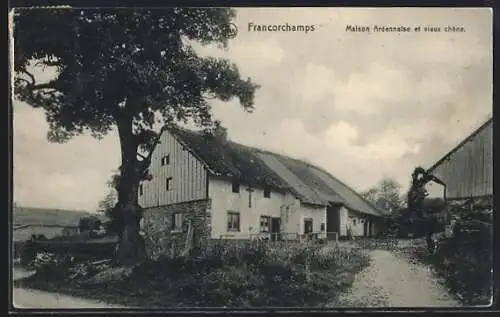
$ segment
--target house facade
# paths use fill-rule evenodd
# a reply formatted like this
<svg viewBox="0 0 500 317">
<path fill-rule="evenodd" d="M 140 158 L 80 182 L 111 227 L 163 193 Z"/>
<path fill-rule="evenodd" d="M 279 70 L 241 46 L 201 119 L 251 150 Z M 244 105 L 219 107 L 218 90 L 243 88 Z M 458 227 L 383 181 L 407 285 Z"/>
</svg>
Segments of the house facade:
<svg viewBox="0 0 500 317">
<path fill-rule="evenodd" d="M 445 190 L 447 199 L 459 201 L 469 199 L 484 199 L 489 200 L 492 204 L 493 191 L 493 119 L 490 118 L 471 134 L 429 168 L 428 171 L 442 180 L 446 185 Z"/>
<path fill-rule="evenodd" d="M 349 233 L 358 236 L 371 236 L 376 234 L 383 212 L 374 207 L 353 190 L 325 171 L 308 163 L 278 154 L 238 144 L 229 140 L 225 131 L 220 131 L 215 137 L 177 127 L 171 127 L 163 131 L 160 142 L 152 155 L 150 170 L 153 178 L 140 184 L 138 201 L 145 210 L 143 228 L 147 240 L 158 247 L 151 252 L 161 252 L 161 245 L 182 244 L 185 237 L 187 221 L 191 223 L 198 241 L 214 239 L 250 239 L 264 233 L 271 233 L 271 238 L 292 239 L 312 234 L 320 238 L 333 238 L 345 236 Z"/>
</svg>

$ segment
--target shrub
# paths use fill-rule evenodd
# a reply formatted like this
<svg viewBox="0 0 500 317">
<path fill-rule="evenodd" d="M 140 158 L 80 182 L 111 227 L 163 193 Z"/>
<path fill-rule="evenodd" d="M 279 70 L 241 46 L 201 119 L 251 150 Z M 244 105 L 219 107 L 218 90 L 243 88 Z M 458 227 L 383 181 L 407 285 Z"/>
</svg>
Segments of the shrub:
<svg viewBox="0 0 500 317">
<path fill-rule="evenodd" d="M 361 253 L 360 249 L 345 249 L 297 244 L 272 244 L 248 241 L 243 243 L 216 243 L 188 257 L 177 256 L 173 257 L 165 256 L 144 262 L 132 269 L 114 268 L 105 265 L 97 266 L 90 263 L 72 264 L 70 268 L 63 270 L 67 277 L 61 280 L 71 281 L 79 289 L 92 289 L 92 295 L 105 297 L 112 296 L 125 301 L 127 305 L 154 307 L 171 307 L 172 303 L 188 306 L 237 307 L 290 306 L 317 306 L 331 300 L 352 283 L 354 275 L 368 264 L 367 258 Z M 59 266 L 52 261 L 52 266 Z"/>
<path fill-rule="evenodd" d="M 67 257 L 62 257 L 52 253 L 44 252 L 38 252 L 35 256 L 33 261 L 30 265 L 36 272 L 37 277 L 41 279 L 54 280 L 59 280 L 63 279 L 67 277 L 71 266 L 71 258 Z"/>
<path fill-rule="evenodd" d="M 490 301 L 492 282 L 491 270 L 492 266 L 492 232 L 490 226 L 486 223 L 481 223 L 469 217 L 463 217 L 458 220 L 452 237 L 441 235 L 438 240 L 438 251 L 432 255 L 427 252 L 421 250 L 416 252 L 417 257 L 433 266 L 437 274 L 442 277 L 450 290 L 461 297 L 465 304 L 476 305 L 484 305 Z"/>
<path fill-rule="evenodd" d="M 80 232 L 95 230 L 99 230 L 102 224 L 101 220 L 98 217 L 94 216 L 91 216 L 87 217 L 82 217 L 79 221 L 78 227 L 79 227 Z"/>
<path fill-rule="evenodd" d="M 298 306 L 320 303 L 334 296 L 336 292 L 352 284 L 353 275 L 368 264 L 367 260 L 358 249 L 321 248 L 299 244 L 273 245 L 257 242 L 246 242 L 238 244 L 225 243 L 213 245 L 194 258 L 163 258 L 154 263 L 147 263 L 134 271 L 135 279 L 151 280 L 158 267 L 163 268 L 163 272 L 169 272 L 165 278 L 175 285 L 181 300 L 211 306 Z M 161 280 L 156 276 L 157 281 Z"/>
</svg>

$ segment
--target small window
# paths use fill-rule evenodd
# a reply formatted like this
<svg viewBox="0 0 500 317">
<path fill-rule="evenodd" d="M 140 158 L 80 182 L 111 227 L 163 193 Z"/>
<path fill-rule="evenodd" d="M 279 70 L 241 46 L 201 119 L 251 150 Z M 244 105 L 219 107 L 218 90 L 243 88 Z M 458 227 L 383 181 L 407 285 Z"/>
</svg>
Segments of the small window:
<svg viewBox="0 0 500 317">
<path fill-rule="evenodd" d="M 326 231 L 325 230 L 325 223 L 321 223 L 320 230 L 322 232 Z"/>
<path fill-rule="evenodd" d="M 140 184 L 139 187 L 139 195 L 142 196 L 143 194 L 143 184 Z"/>
<path fill-rule="evenodd" d="M 172 231 L 180 231 L 182 230 L 183 220 L 183 214 L 179 212 L 174 212 L 172 215 L 171 223 L 171 227 Z"/>
<path fill-rule="evenodd" d="M 172 177 L 168 177 L 166 180 L 166 191 L 170 191 L 171 189 Z"/>
<path fill-rule="evenodd" d="M 270 217 L 268 216 L 261 216 L 260 219 L 260 232 L 269 232 L 270 230 Z"/>
<path fill-rule="evenodd" d="M 170 156 L 168 155 L 166 155 L 162 157 L 161 160 L 161 164 L 162 166 L 170 164 Z"/>
<path fill-rule="evenodd" d="M 270 187 L 266 186 L 265 188 L 264 186 L 264 197 L 266 198 L 270 198 L 271 196 L 271 191 Z"/>
<path fill-rule="evenodd" d="M 304 220 L 304 234 L 312 233 L 313 231 L 313 220 L 311 218 L 307 218 L 305 219 Z"/>
<path fill-rule="evenodd" d="M 230 232 L 239 232 L 240 230 L 240 214 L 237 212 L 228 212 L 227 215 L 227 231 Z"/>
<path fill-rule="evenodd" d="M 352 220 L 354 225 L 357 225 L 357 219 L 353 218 L 355 219 Z"/>
<path fill-rule="evenodd" d="M 239 181 L 235 180 L 233 180 L 232 185 L 232 192 L 235 193 L 239 193 L 240 191 L 240 185 Z"/>
</svg>

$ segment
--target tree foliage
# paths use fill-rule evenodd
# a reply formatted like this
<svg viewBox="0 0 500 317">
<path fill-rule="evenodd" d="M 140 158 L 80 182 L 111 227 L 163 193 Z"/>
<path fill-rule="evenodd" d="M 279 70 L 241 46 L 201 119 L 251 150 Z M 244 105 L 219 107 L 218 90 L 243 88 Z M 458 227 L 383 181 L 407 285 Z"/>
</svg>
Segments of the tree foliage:
<svg viewBox="0 0 500 317">
<path fill-rule="evenodd" d="M 363 197 L 372 203 L 376 206 L 384 210 L 391 211 L 397 211 L 401 209 L 404 205 L 404 200 L 401 195 L 401 186 L 396 180 L 389 178 L 383 178 L 377 185 L 362 193 Z"/>
<path fill-rule="evenodd" d="M 98 217 L 94 216 L 87 216 L 89 217 L 84 217 L 80 218 L 78 226 L 81 233 L 82 232 L 93 230 L 99 230 L 102 223 L 100 219 Z"/>
<path fill-rule="evenodd" d="M 100 10 L 61 10 L 19 10 L 14 19 L 15 63 L 15 91 L 18 98 L 45 110 L 50 127 L 50 141 L 63 142 L 87 130 L 97 137 L 103 137 L 118 121 L 125 120 L 133 128 L 139 145 L 146 145 L 151 142 L 152 128 L 158 113 L 163 116 L 159 119 L 167 123 L 177 120 L 195 119 L 200 125 L 208 127 L 213 124 L 207 97 L 215 97 L 225 101 L 237 96 L 244 108 L 251 109 L 253 104 L 253 94 L 256 87 L 249 79 L 242 80 L 235 65 L 224 59 L 198 56 L 185 39 L 197 40 L 204 44 L 214 42 L 227 45 L 225 30 L 235 13 L 230 9 L 203 9 L 174 8 L 166 10 L 131 10 L 125 9 L 104 12 Z M 29 70 L 29 64 L 34 61 L 43 66 L 55 66 L 59 75 L 50 82 L 38 84 Z"/>
<path fill-rule="evenodd" d="M 236 14 L 232 9 L 220 8 L 169 8 L 160 10 L 118 9 L 109 10 L 97 9 L 30 9 L 16 10 L 14 18 L 14 93 L 18 99 L 44 111 L 49 125 L 48 139 L 53 142 L 65 142 L 77 135 L 87 132 L 100 139 L 115 127 L 119 133 L 121 150 L 120 181 L 117 188 L 118 198 L 115 215 L 123 227 L 129 226 L 130 231 L 127 237 L 137 236 L 137 227 L 141 214 L 137 199 L 139 182 L 150 177 L 148 170 L 152 153 L 159 140 L 161 132 L 155 127 L 160 126 L 167 127 L 175 121 L 186 122 L 190 119 L 210 133 L 221 124 L 212 118 L 210 100 L 215 98 L 226 102 L 237 97 L 244 110 L 253 111 L 254 92 L 259 87 L 249 79 L 242 79 L 236 66 L 227 59 L 199 56 L 190 43 L 194 41 L 204 45 L 212 43 L 227 48 L 228 26 Z M 54 67 L 58 74 L 48 82 L 37 82 L 33 69 L 37 67 Z"/>
<path fill-rule="evenodd" d="M 119 181 L 120 175 L 119 171 L 115 171 L 111 176 L 107 183 L 108 191 L 102 200 L 98 204 L 98 212 L 104 213 L 106 216 L 112 220 L 116 218 L 113 214 L 113 211 L 118 199 L 118 193 L 117 191 L 119 187 Z"/>
</svg>

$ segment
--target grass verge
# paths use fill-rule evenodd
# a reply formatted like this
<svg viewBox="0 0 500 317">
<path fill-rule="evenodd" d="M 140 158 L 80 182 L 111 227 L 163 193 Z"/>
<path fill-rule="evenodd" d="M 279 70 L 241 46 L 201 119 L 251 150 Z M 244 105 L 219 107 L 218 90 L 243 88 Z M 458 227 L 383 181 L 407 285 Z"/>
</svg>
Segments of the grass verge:
<svg viewBox="0 0 500 317">
<path fill-rule="evenodd" d="M 430 254 L 423 245 L 412 250 L 412 255 L 415 259 L 431 266 L 436 274 L 449 290 L 449 291 L 457 296 L 463 304 L 472 306 L 477 305 L 489 305 L 492 292 L 491 260 L 492 250 L 485 250 L 479 246 L 475 246 L 469 241 L 458 241 L 452 238 L 442 238 L 440 242 L 438 251 L 434 254 Z"/>
</svg>

